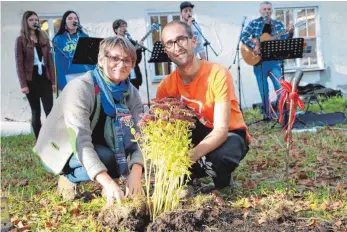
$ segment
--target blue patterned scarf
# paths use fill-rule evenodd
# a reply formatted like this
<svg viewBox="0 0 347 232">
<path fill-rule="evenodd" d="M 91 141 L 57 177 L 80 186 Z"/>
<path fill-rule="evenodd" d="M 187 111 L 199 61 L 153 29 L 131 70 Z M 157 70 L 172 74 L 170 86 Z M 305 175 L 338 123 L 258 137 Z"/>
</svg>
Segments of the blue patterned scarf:
<svg viewBox="0 0 347 232">
<path fill-rule="evenodd" d="M 122 81 L 118 84 L 112 83 L 106 75 L 101 67 L 97 66 L 93 72 L 94 83 L 99 86 L 101 97 L 101 104 L 106 116 L 105 129 L 104 134 L 106 142 L 109 147 L 115 154 L 115 158 L 117 162 L 119 170 L 119 175 L 126 176 L 129 172 L 126 157 L 125 150 L 132 145 L 131 138 L 130 128 L 126 126 L 121 122 L 121 118 L 125 116 L 131 115 L 130 111 L 125 104 L 125 99 L 129 94 L 129 80 Z"/>
</svg>

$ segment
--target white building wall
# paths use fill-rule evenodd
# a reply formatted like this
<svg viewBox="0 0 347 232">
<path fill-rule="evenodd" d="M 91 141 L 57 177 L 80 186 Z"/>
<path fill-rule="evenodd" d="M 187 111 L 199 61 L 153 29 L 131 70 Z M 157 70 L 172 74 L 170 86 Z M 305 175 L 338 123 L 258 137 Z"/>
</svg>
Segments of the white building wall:
<svg viewBox="0 0 347 232">
<path fill-rule="evenodd" d="M 179 2 L 82 2 L 73 2 L 1 2 L 1 119 L 7 118 L 23 121 L 30 119 L 30 108 L 25 96 L 21 93 L 16 72 L 14 52 L 14 42 L 20 31 L 20 21 L 23 13 L 27 10 L 33 10 L 41 16 L 62 15 L 67 10 L 74 10 L 78 12 L 82 24 L 87 30 L 90 36 L 97 37 L 105 37 L 113 35 L 112 24 L 115 19 L 122 18 L 128 22 L 128 29 L 131 33 L 133 38 L 141 38 L 146 32 L 149 26 L 147 12 L 158 10 L 171 10 L 179 12 Z M 347 11 L 347 2 L 272 2 L 276 5 L 287 6 L 303 6 L 303 4 L 311 6 L 318 6 L 319 11 L 322 49 L 326 70 L 306 72 L 302 81 L 308 83 L 320 83 L 332 88 L 340 88 L 347 93 L 347 62 L 345 58 L 347 51 L 346 30 L 343 16 Z M 209 49 L 209 61 L 214 61 L 222 64 L 228 68 L 232 64 L 235 52 L 243 16 L 247 16 L 246 26 L 250 20 L 258 17 L 259 2 L 214 2 L 195 2 L 195 14 L 205 36 L 219 55 L 217 58 Z M 243 107 L 248 106 L 261 101 L 252 67 L 247 65 L 241 59 L 242 101 Z M 150 95 L 151 99 L 155 96 L 157 84 L 152 84 L 152 76 L 149 76 Z M 236 90 L 238 85 L 237 80 L 237 65 L 232 65 L 230 70 L 234 79 Z M 140 89 L 143 102 L 147 102 L 146 85 L 145 81 Z M 144 80 L 145 80 L 144 63 L 140 62 Z M 148 70 L 150 75 L 152 70 Z"/>
</svg>

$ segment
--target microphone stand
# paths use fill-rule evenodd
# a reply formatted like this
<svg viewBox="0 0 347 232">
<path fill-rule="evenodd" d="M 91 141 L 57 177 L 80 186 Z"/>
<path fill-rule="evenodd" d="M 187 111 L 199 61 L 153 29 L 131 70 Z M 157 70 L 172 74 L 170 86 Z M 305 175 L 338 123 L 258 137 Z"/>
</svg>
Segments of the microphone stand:
<svg viewBox="0 0 347 232">
<path fill-rule="evenodd" d="M 237 44 L 236 53 L 233 62 L 234 65 L 236 62 L 236 58 L 238 62 L 238 68 L 237 66 L 238 74 L 238 82 L 239 100 L 239 107 L 242 113 L 241 95 L 241 80 L 240 63 L 240 58 L 239 47 L 241 39 L 242 32 L 244 27 L 246 18 L 245 17 L 242 23 L 239 38 Z M 228 69 L 232 68 L 231 67 L 231 65 L 230 65 Z"/>
<path fill-rule="evenodd" d="M 193 23 L 193 24 L 196 29 L 202 37 L 203 38 L 205 42 L 204 42 L 203 46 L 205 46 L 206 54 L 206 59 L 208 62 L 208 50 L 207 46 L 209 46 L 213 52 L 214 52 L 215 56 L 219 56 L 218 55 L 212 47 L 210 43 L 202 33 L 201 30 L 200 31 L 196 24 L 198 23 L 196 22 Z"/>
<path fill-rule="evenodd" d="M 149 51 L 151 53 L 153 52 L 146 47 L 140 44 L 136 41 L 134 40 L 129 36 L 127 36 L 128 40 L 132 42 L 134 45 L 135 43 L 135 47 L 141 48 L 142 53 L 143 51 L 144 63 L 145 71 L 146 83 L 147 97 L 148 103 L 148 107 L 150 107 L 150 99 L 149 92 L 148 75 L 146 61 L 146 51 Z"/>
<path fill-rule="evenodd" d="M 146 50 L 150 52 L 151 53 L 153 53 L 144 46 L 137 44 L 140 46 L 141 46 L 143 54 L 144 60 L 145 73 L 146 81 L 147 96 L 148 104 L 149 109 L 150 107 L 150 100 L 149 91 L 148 76 L 146 60 Z"/>
</svg>

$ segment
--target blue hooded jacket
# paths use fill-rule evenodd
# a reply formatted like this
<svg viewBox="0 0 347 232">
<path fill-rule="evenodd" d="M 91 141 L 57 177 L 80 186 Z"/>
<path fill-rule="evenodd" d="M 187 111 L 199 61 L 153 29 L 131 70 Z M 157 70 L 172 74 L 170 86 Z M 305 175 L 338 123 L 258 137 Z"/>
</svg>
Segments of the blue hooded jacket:
<svg viewBox="0 0 347 232">
<path fill-rule="evenodd" d="M 59 90 L 63 90 L 67 83 L 66 76 L 67 74 L 82 73 L 95 69 L 95 65 L 90 65 L 72 64 L 72 60 L 75 52 L 79 37 L 88 37 L 88 35 L 83 32 L 79 31 L 75 34 L 71 35 L 67 32 L 54 37 L 53 42 L 55 50 L 55 58 L 57 77 L 57 83 Z"/>
</svg>

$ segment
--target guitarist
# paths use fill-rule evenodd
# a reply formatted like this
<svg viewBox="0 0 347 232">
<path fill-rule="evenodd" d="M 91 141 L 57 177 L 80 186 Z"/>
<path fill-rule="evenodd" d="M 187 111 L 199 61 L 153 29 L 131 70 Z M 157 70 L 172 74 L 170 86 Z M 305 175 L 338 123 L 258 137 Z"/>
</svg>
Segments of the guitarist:
<svg viewBox="0 0 347 232">
<path fill-rule="evenodd" d="M 260 55 L 260 44 L 259 40 L 262 34 L 267 33 L 271 35 L 274 35 L 281 32 L 285 30 L 284 26 L 279 20 L 275 20 L 271 19 L 272 11 L 272 2 L 265 1 L 260 4 L 260 8 L 259 13 L 262 15 L 259 18 L 252 20 L 244 30 L 241 36 L 241 40 L 244 44 L 253 49 L 254 54 Z M 281 61 L 264 61 L 254 66 L 254 73 L 256 77 L 260 94 L 262 99 L 262 105 L 266 109 L 262 112 L 268 120 L 270 118 L 269 95 L 269 87 L 267 79 L 269 76 L 274 86 L 275 91 L 279 90 L 280 88 L 279 80 L 281 76 Z M 282 36 L 277 39 L 285 39 L 293 37 L 294 30 L 294 26 L 290 25 L 289 29 L 289 33 Z M 250 37 L 258 39 L 258 43 L 253 43 L 250 39 Z M 270 72 L 273 74 L 272 76 Z"/>
<path fill-rule="evenodd" d="M 141 48 L 138 48 L 136 51 L 137 59 L 134 67 L 131 71 L 130 76 L 129 74 L 130 81 L 139 91 L 139 88 L 142 84 L 142 75 L 141 71 L 139 67 L 139 63 L 141 62 L 142 58 L 142 52 Z M 127 30 L 127 23 L 125 20 L 121 19 L 118 19 L 113 22 L 113 30 L 115 33 L 117 35 L 125 37 L 125 33 Z M 140 41 L 137 43 L 143 46 L 144 42 Z M 135 46 L 136 46 L 135 41 L 131 41 L 131 43 Z"/>
</svg>

